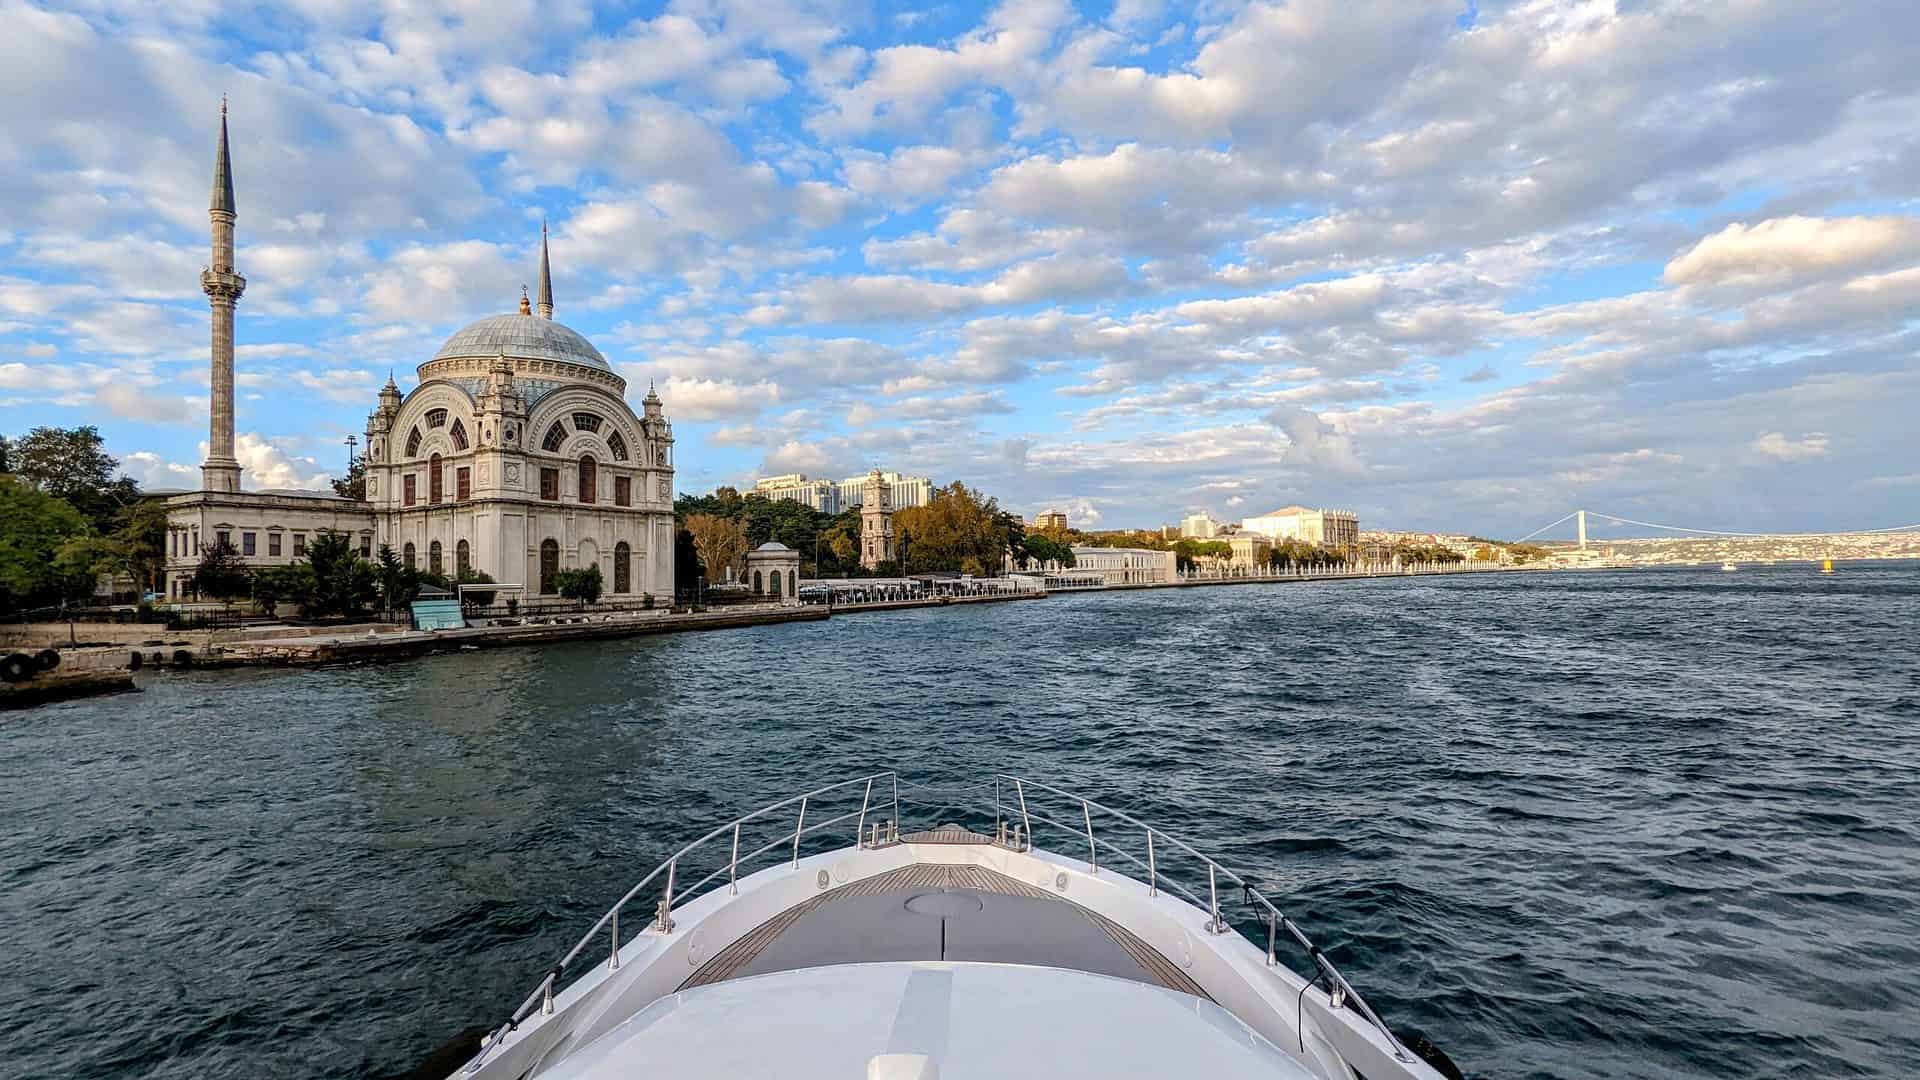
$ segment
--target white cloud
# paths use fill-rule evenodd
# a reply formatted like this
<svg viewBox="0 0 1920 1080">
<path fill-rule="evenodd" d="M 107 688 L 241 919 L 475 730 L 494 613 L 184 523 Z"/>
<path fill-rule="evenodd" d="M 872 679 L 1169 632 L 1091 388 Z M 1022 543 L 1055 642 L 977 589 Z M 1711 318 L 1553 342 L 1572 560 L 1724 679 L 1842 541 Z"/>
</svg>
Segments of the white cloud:
<svg viewBox="0 0 1920 1080">
<path fill-rule="evenodd" d="M 1736 222 L 1703 239 L 1665 266 L 1664 279 L 1674 285 L 1774 286 L 1886 266 L 1898 260 L 1920 258 L 1920 219 L 1900 216 L 1821 218 L 1796 215 L 1762 221 L 1751 226 Z"/>
<path fill-rule="evenodd" d="M 1799 462 L 1825 457 L 1829 453 L 1831 441 L 1826 434 L 1817 432 L 1805 433 L 1797 439 L 1791 439 L 1782 432 L 1775 431 L 1762 434 L 1753 440 L 1749 447 L 1761 456 L 1785 462 Z"/>
</svg>

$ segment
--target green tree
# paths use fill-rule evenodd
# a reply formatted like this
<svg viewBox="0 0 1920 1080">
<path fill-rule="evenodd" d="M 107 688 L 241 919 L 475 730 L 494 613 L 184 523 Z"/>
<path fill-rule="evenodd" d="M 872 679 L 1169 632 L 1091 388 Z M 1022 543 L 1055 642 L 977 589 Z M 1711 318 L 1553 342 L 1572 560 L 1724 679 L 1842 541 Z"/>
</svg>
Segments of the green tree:
<svg viewBox="0 0 1920 1080">
<path fill-rule="evenodd" d="M 700 579 L 707 576 L 699 558 L 697 547 L 691 533 L 686 528 L 678 528 L 675 534 L 675 549 L 674 563 L 676 592 L 685 595 L 696 593 Z"/>
<path fill-rule="evenodd" d="M 572 569 L 559 571 L 554 575 L 556 591 L 563 597 L 589 604 L 596 602 L 601 596 L 603 588 L 603 579 L 599 566 L 595 564 L 582 569 Z"/>
<path fill-rule="evenodd" d="M 404 604 L 410 602 L 417 589 L 417 579 L 410 568 L 406 566 L 389 545 L 382 543 L 377 550 L 373 570 L 375 583 L 383 608 L 390 614 Z"/>
<path fill-rule="evenodd" d="M 952 570 L 982 574 L 996 572 L 1006 554 L 1010 538 L 996 500 L 957 481 L 934 491 L 927 506 L 903 509 L 894 514 L 894 527 L 904 563 L 913 571 Z"/>
<path fill-rule="evenodd" d="M 201 595 L 227 601 L 246 594 L 250 583 L 250 575 L 244 562 L 228 541 L 217 541 L 212 545 L 202 545 L 202 557 L 192 577 L 193 588 Z"/>
<path fill-rule="evenodd" d="M 364 457 L 355 456 L 345 477 L 333 479 L 330 484 L 337 495 L 358 501 L 365 501 L 365 476 L 366 470 Z"/>
<path fill-rule="evenodd" d="M 86 568 L 76 568 L 72 555 L 62 558 L 62 550 L 75 541 L 90 539 L 88 522 L 72 505 L 8 476 L 0 476 L 0 610 L 18 610 L 83 598 L 92 590 L 93 576 Z"/>
<path fill-rule="evenodd" d="M 456 589 L 463 606 L 485 607 L 494 604 L 497 595 L 496 591 L 475 589 L 465 590 Z M 495 584 L 495 579 L 488 574 L 470 567 L 466 567 L 459 570 L 453 581 L 454 586 Z"/>
<path fill-rule="evenodd" d="M 139 498 L 138 487 L 131 479 L 115 476 L 119 462 L 104 451 L 104 442 L 94 426 L 69 428 L 37 427 L 13 443 L 9 457 L 12 472 L 41 491 L 68 502 L 89 519 L 97 533 L 105 534 L 113 530 L 116 513 Z"/>
<path fill-rule="evenodd" d="M 725 579 L 728 568 L 740 569 L 742 560 L 750 547 L 747 532 L 739 520 L 706 513 L 688 515 L 684 522 L 684 529 L 691 535 L 700 565 L 704 568 L 710 584 Z"/>
<path fill-rule="evenodd" d="M 347 534 L 334 530 L 324 530 L 316 535 L 307 548 L 307 560 L 314 576 L 314 591 L 308 610 L 318 615 L 349 615 L 357 613 L 378 594 L 378 576 L 373 565 L 360 558 Z"/>
<path fill-rule="evenodd" d="M 311 604 L 317 585 L 311 564 L 295 563 L 289 565 L 265 567 L 254 572 L 252 579 L 252 596 L 262 612 L 270 616 L 276 614 L 279 603 L 290 602 L 308 608 Z"/>
<path fill-rule="evenodd" d="M 1076 566 L 1076 557 L 1069 546 L 1040 533 L 1029 533 L 1025 535 L 1023 547 L 1028 561 L 1043 563 L 1057 563 L 1066 569 Z"/>
</svg>

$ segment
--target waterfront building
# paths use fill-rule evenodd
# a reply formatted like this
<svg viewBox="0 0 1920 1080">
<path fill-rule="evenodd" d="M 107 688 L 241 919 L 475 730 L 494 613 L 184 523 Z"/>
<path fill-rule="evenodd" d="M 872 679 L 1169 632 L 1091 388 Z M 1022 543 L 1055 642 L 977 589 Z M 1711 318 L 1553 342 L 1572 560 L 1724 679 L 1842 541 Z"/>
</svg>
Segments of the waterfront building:
<svg viewBox="0 0 1920 1080">
<path fill-rule="evenodd" d="M 1069 526 L 1066 511 L 1050 508 L 1036 515 L 1032 528 L 1038 530 L 1058 529 L 1063 530 Z"/>
<path fill-rule="evenodd" d="M 1097 574 L 1109 585 L 1162 583 L 1176 580 L 1176 556 L 1174 552 L 1147 549 L 1074 546 L 1075 570 L 1085 574 Z"/>
<path fill-rule="evenodd" d="M 764 478 L 755 482 L 753 491 L 770 499 L 786 499 L 799 502 L 824 513 L 836 514 L 862 505 L 871 474 L 865 474 L 836 482 L 820 479 L 811 479 L 801 472 Z M 928 477 L 907 475 L 891 471 L 881 471 L 882 480 L 890 489 L 892 509 L 925 506 L 930 502 L 933 481 Z"/>
<path fill-rule="evenodd" d="M 861 564 L 863 569 L 874 570 L 883 563 L 893 562 L 896 557 L 894 548 L 892 487 L 881 470 L 875 468 L 870 472 L 861 505 Z"/>
<path fill-rule="evenodd" d="M 798 552 L 776 541 L 768 541 L 746 555 L 746 579 L 755 597 L 790 604 L 799 604 L 799 575 L 800 557 Z"/>
<path fill-rule="evenodd" d="M 418 384 L 404 395 L 390 377 L 366 423 L 365 501 L 312 492 L 242 492 L 234 450 L 232 309 L 245 288 L 233 256 L 235 206 L 224 105 L 211 201 L 212 265 L 201 277 L 213 311 L 209 449 L 200 491 L 169 498 L 168 596 L 185 598 L 202 552 L 223 539 L 251 567 L 300 560 L 311 538 L 324 529 L 346 533 L 365 557 L 387 544 L 407 565 L 452 577 L 469 568 L 537 595 L 553 595 L 558 570 L 600 566 L 608 599 L 673 594 L 673 435 L 660 398 L 650 389 L 638 415 L 625 402 L 626 383 L 586 338 L 555 320 L 549 257 L 543 228 L 537 315 L 523 289 L 517 313 L 485 317 L 460 330 L 418 369 Z"/>
<path fill-rule="evenodd" d="M 1221 523 L 1211 518 L 1210 514 L 1203 512 L 1185 516 L 1180 523 L 1179 533 L 1182 538 L 1211 539 L 1219 536 L 1225 526 Z"/>
<path fill-rule="evenodd" d="M 1268 566 L 1273 546 L 1271 539 L 1258 533 L 1240 532 L 1225 539 L 1231 550 L 1229 566 L 1246 569 L 1262 569 Z"/>
<path fill-rule="evenodd" d="M 1315 509 L 1294 505 L 1275 510 L 1268 514 L 1244 519 L 1240 525 L 1241 531 L 1260 534 L 1277 541 L 1291 539 L 1348 551 L 1357 544 L 1359 536 L 1358 517 L 1351 510 Z"/>
</svg>

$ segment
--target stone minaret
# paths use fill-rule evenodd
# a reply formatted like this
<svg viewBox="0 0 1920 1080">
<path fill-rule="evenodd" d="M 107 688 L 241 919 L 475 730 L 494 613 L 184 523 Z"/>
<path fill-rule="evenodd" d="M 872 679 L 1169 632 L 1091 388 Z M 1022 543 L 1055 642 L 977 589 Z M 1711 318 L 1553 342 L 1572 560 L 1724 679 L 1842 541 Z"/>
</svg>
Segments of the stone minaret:
<svg viewBox="0 0 1920 1080">
<path fill-rule="evenodd" d="M 537 301 L 538 312 L 541 317 L 549 320 L 553 318 L 553 299 L 548 251 L 547 226 L 543 220 L 541 260 Z"/>
<path fill-rule="evenodd" d="M 201 274 L 201 284 L 211 303 L 211 367 L 209 452 L 202 468 L 202 488 L 211 492 L 237 492 L 240 488 L 240 467 L 234 453 L 234 311 L 247 282 L 234 268 L 234 228 L 236 217 L 226 118 L 226 102 L 222 99 L 221 122 L 210 205 L 211 231 L 211 265 Z"/>
</svg>

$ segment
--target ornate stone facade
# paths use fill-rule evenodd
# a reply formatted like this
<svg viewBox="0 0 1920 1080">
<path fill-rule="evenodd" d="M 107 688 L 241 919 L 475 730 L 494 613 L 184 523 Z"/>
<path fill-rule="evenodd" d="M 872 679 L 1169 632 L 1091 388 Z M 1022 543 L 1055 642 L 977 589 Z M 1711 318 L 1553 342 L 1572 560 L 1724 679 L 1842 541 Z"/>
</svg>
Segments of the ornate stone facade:
<svg viewBox="0 0 1920 1080">
<path fill-rule="evenodd" d="M 484 572 L 501 584 L 524 585 L 528 596 L 552 595 L 556 571 L 598 565 L 608 601 L 673 595 L 673 433 L 659 397 L 650 388 L 638 415 L 625 403 L 626 384 L 585 337 L 554 320 L 547 244 L 543 226 L 538 316 L 523 293 L 517 313 L 483 318 L 457 332 L 418 371 L 418 384 L 404 396 L 390 377 L 366 423 L 365 502 L 314 492 L 241 492 L 232 447 L 232 310 L 245 281 L 233 272 L 233 202 L 223 107 L 213 212 L 214 265 L 202 279 L 213 306 L 212 449 L 202 475 L 204 490 L 170 499 L 169 595 L 182 598 L 201 553 L 223 534 L 248 563 L 290 563 L 321 528 L 347 532 L 364 553 L 385 545 L 418 568 L 454 577 L 464 567 Z"/>
<path fill-rule="evenodd" d="M 875 468 L 870 472 L 862 495 L 861 530 L 862 535 L 861 566 L 870 571 L 896 559 L 894 541 L 892 488 L 879 469 Z"/>
</svg>

